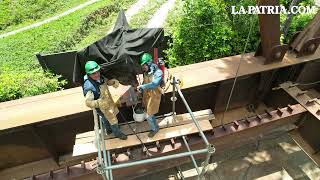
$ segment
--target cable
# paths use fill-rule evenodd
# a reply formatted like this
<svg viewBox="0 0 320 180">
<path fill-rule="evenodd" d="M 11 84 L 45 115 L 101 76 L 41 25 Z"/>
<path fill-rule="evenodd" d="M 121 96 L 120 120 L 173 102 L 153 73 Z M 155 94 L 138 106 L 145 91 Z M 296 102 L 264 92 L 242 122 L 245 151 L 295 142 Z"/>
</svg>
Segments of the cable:
<svg viewBox="0 0 320 180">
<path fill-rule="evenodd" d="M 241 55 L 239 63 L 237 69 L 235 78 L 230 93 L 227 103 L 226 107 L 221 119 L 221 125 L 224 126 L 224 123 L 223 122 L 226 111 L 228 110 L 232 95 L 233 95 L 234 88 L 237 80 L 239 71 L 241 64 L 242 61 L 244 57 L 249 40 L 252 30 L 253 24 L 252 15 L 251 17 L 251 25 L 249 31 L 249 33 L 246 40 L 246 43 L 244 47 L 243 53 Z"/>
<path fill-rule="evenodd" d="M 140 138 L 136 133 L 135 131 L 130 124 L 131 123 L 128 123 L 128 122 L 122 113 L 121 112 L 120 110 L 119 113 L 123 120 L 125 120 L 125 122 L 127 122 L 127 123 L 126 123 L 134 134 L 140 142 L 142 146 L 143 149 L 146 149 L 147 153 L 150 154 L 151 154 L 146 146 Z"/>
</svg>

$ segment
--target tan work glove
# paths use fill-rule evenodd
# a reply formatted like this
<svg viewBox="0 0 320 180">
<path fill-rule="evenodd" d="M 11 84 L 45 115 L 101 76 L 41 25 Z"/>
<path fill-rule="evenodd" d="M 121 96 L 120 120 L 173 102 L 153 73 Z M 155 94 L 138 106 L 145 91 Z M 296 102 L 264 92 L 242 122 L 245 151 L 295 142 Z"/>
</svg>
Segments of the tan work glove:
<svg viewBox="0 0 320 180">
<path fill-rule="evenodd" d="M 94 100 L 94 95 L 92 91 L 88 91 L 85 97 L 85 104 L 90 108 L 99 108 L 99 103 L 100 99 L 96 100 Z"/>
<path fill-rule="evenodd" d="M 107 81 L 107 85 L 112 86 L 115 88 L 118 88 L 120 83 L 119 82 L 119 81 L 115 79 L 112 79 Z"/>
</svg>

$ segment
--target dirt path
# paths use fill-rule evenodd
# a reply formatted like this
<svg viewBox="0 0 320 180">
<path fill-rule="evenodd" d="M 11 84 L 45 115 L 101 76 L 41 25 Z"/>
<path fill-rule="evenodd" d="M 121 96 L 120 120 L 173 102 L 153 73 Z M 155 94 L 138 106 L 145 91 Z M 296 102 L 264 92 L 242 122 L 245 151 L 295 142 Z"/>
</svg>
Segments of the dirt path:
<svg viewBox="0 0 320 180">
<path fill-rule="evenodd" d="M 174 6 L 176 0 L 169 0 L 161 6 L 154 15 L 149 21 L 146 27 L 149 28 L 155 28 L 162 27 L 167 17 L 168 13 Z"/>
</svg>

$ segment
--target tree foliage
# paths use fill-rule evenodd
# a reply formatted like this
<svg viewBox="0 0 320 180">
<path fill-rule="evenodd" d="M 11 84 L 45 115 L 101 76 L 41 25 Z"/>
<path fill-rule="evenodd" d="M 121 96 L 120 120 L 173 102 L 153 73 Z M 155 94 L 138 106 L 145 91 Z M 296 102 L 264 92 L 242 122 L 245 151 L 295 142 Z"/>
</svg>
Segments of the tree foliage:
<svg viewBox="0 0 320 180">
<path fill-rule="evenodd" d="M 253 25 L 252 31 L 247 46 L 246 52 L 251 52 L 256 50 L 260 41 L 259 24 L 258 15 L 252 14 L 232 14 L 231 6 L 236 6 L 236 10 L 241 6 L 247 7 L 248 5 L 255 6 L 257 2 L 254 0 L 195 0 L 184 2 L 179 18 L 174 18 L 174 23 L 171 22 L 167 23 L 171 25 L 170 32 L 172 32 L 173 42 L 169 43 L 169 48 L 166 52 L 171 67 L 195 63 L 217 58 L 239 54 L 243 52 L 244 48 L 251 24 Z M 289 42 L 288 41 L 296 31 L 302 30 L 306 25 L 314 16 L 314 14 L 302 14 L 295 16 L 289 30 L 288 36 L 285 42 Z M 313 0 L 303 0 L 302 5 L 313 5 Z M 289 1 L 284 0 L 280 1 L 286 6 L 290 5 Z M 281 19 L 283 24 L 285 16 L 281 15 Z"/>
</svg>

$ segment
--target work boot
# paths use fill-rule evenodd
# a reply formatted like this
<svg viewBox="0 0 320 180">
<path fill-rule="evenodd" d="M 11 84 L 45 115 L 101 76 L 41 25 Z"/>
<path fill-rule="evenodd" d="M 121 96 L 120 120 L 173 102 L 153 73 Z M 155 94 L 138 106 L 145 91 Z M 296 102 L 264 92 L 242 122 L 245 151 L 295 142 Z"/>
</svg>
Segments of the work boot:
<svg viewBox="0 0 320 180">
<path fill-rule="evenodd" d="M 151 138 L 155 136 L 155 134 L 160 130 L 156 131 L 151 131 L 148 133 L 148 137 Z"/>
<path fill-rule="evenodd" d="M 159 130 L 159 126 L 156 119 L 154 115 L 152 115 L 148 117 L 147 120 L 151 128 L 151 131 L 153 131 L 155 135 Z"/>
<path fill-rule="evenodd" d="M 103 116 L 100 116 L 99 114 L 100 119 L 102 122 L 103 126 L 105 126 L 106 134 L 109 135 L 112 133 L 112 130 L 110 126 L 111 126 L 108 120 Z"/>
<path fill-rule="evenodd" d="M 113 132 L 115 136 L 122 140 L 126 140 L 127 138 L 127 136 L 123 133 L 121 132 L 119 127 L 118 124 L 113 124 L 115 125 L 111 125 L 112 132 Z"/>
<path fill-rule="evenodd" d="M 112 133 L 112 129 L 110 127 L 106 127 L 106 131 L 107 135 L 110 135 Z"/>
</svg>

